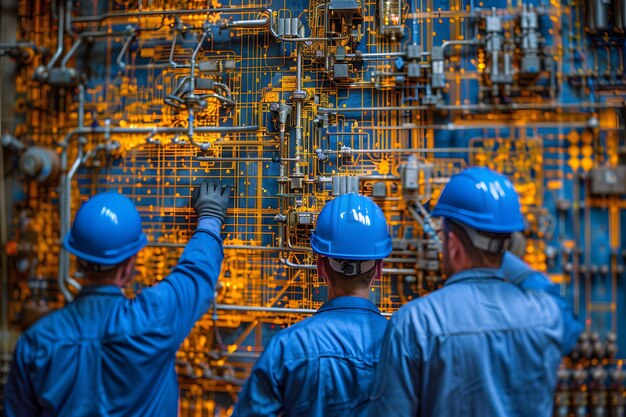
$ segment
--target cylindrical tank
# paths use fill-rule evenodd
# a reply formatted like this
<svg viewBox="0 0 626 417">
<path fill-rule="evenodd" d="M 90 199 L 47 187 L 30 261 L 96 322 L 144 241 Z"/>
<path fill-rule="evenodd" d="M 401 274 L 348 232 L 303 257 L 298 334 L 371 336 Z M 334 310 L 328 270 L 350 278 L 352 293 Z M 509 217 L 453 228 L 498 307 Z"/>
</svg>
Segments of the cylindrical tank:
<svg viewBox="0 0 626 417">
<path fill-rule="evenodd" d="M 30 148 L 20 157 L 19 168 L 22 173 L 31 179 L 43 183 L 49 183 L 54 181 L 58 178 L 60 167 L 59 155 L 57 153 L 50 149 L 35 146 Z"/>
<path fill-rule="evenodd" d="M 402 4 L 402 0 L 379 0 L 380 29 L 380 33 L 385 36 L 389 36 L 393 40 L 399 39 L 403 37 L 403 27 Z"/>
</svg>

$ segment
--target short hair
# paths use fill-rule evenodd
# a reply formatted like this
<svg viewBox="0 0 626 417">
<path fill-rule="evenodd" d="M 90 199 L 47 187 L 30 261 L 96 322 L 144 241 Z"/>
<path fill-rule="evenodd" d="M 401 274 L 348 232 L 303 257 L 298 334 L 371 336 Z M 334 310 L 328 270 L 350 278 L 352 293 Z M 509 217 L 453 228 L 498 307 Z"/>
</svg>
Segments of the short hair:
<svg viewBox="0 0 626 417">
<path fill-rule="evenodd" d="M 443 225 L 445 233 L 444 240 L 449 232 L 453 232 L 459 239 L 469 258 L 472 262 L 472 267 L 476 268 L 483 267 L 492 267 L 501 264 L 503 254 L 508 242 L 506 241 L 510 239 L 510 233 L 498 234 L 475 231 L 476 233 L 497 241 L 501 241 L 503 250 L 496 252 L 491 252 L 477 248 L 473 243 L 466 230 L 468 226 L 460 224 L 450 219 L 444 218 Z"/>
<path fill-rule="evenodd" d="M 84 275 L 90 279 L 95 281 L 106 280 L 110 278 L 114 277 L 117 272 L 123 265 L 128 259 L 116 264 L 112 265 L 102 265 L 90 262 L 84 260 L 79 258 L 77 264 L 79 269 Z"/>
<path fill-rule="evenodd" d="M 377 270 L 377 265 L 379 261 L 377 260 L 374 267 L 367 271 L 357 275 L 347 275 L 341 272 L 334 270 L 330 265 L 328 257 L 324 256 L 323 255 L 322 260 L 325 264 L 325 269 L 328 279 L 333 286 L 347 290 L 351 290 L 361 288 L 368 288 Z"/>
</svg>

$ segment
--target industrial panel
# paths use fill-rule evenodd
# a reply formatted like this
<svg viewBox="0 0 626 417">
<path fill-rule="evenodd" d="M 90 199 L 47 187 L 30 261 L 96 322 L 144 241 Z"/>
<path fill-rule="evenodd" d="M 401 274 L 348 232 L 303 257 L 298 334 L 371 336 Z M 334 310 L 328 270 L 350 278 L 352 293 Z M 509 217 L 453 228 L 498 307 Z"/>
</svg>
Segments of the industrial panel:
<svg viewBox="0 0 626 417">
<path fill-rule="evenodd" d="M 524 259 L 552 277 L 587 327 L 577 349 L 564 363 L 555 400 L 557 415 L 623 415 L 626 411 L 622 362 L 626 354 L 626 301 L 624 297 L 626 156 L 624 59 L 625 55 L 626 7 L 622 0 L 577 2 L 400 0 L 184 1 L 163 0 L 109 1 L 19 0 L 16 42 L 0 43 L 0 59 L 16 63 L 14 116 L 3 136 L 5 200 L 10 214 L 0 227 L 7 232 L 8 278 L 3 288 L 9 299 L 5 312 L 11 328 L 18 331 L 44 313 L 74 298 L 82 281 L 70 256 L 59 246 L 79 205 L 95 192 L 114 190 L 129 196 L 138 207 L 150 243 L 139 256 L 136 281 L 129 295 L 164 278 L 177 260 L 197 222 L 190 204 L 193 187 L 206 179 L 219 179 L 235 187 L 225 227 L 225 259 L 214 306 L 197 324 L 176 355 L 183 416 L 222 416 L 230 414 L 239 390 L 267 341 L 278 331 L 311 315 L 327 297 L 326 287 L 315 272 L 315 260 L 309 248 L 309 237 L 322 206 L 336 195 L 356 191 L 373 197 L 383 210 L 391 227 L 394 250 L 385 263 L 383 278 L 373 284 L 371 298 L 388 316 L 407 302 L 437 289 L 442 282 L 436 233 L 429 213 L 450 176 L 470 165 L 488 166 L 507 174 L 520 194 L 526 221 Z"/>
</svg>

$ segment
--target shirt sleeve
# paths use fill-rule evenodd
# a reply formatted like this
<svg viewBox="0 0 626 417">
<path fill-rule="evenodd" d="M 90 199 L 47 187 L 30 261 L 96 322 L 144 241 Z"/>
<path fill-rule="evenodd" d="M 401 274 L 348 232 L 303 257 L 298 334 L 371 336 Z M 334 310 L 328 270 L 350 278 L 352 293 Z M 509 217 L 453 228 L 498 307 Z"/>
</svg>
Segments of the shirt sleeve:
<svg viewBox="0 0 626 417">
<path fill-rule="evenodd" d="M 376 374 L 369 404 L 366 409 L 365 416 L 376 417 L 382 416 L 389 417 L 409 417 L 418 415 L 420 400 L 419 396 L 421 376 L 421 360 L 418 348 L 408 349 L 405 344 L 406 335 L 398 330 L 393 317 L 387 326 L 384 338 L 380 358 L 376 370 Z"/>
<path fill-rule="evenodd" d="M 542 291 L 549 293 L 560 309 L 564 325 L 564 331 L 562 347 L 562 354 L 566 354 L 570 353 L 577 341 L 579 335 L 583 328 L 583 324 L 579 321 L 570 305 L 560 294 L 559 287 L 550 281 L 547 276 L 539 271 L 533 269 L 522 260 L 510 252 L 506 252 L 503 257 L 502 268 L 507 279 L 524 289 L 530 289 Z"/>
<path fill-rule="evenodd" d="M 224 255 L 221 238 L 213 229 L 198 228 L 194 233 L 179 259 L 177 265 L 173 267 L 166 279 L 151 288 L 146 288 L 137 298 L 138 303 L 147 314 L 157 308 L 159 320 L 167 322 L 173 331 L 175 337 L 173 341 L 175 348 L 182 342 L 198 319 L 209 310 L 213 301 L 216 284 L 219 275 Z"/>
<path fill-rule="evenodd" d="M 4 388 L 4 403 L 5 412 L 7 417 L 20 417 L 39 416 L 41 411 L 38 406 L 38 402 L 33 392 L 31 382 L 28 376 L 27 371 L 26 350 L 24 346 L 24 336 L 21 337 L 16 346 L 7 382 Z"/>
<path fill-rule="evenodd" d="M 239 398 L 234 410 L 232 417 L 271 417 L 282 415 L 283 411 L 283 401 L 280 387 L 280 383 L 278 379 L 281 372 L 279 368 L 280 353 L 274 340 L 270 340 L 265 350 L 255 365 L 248 380 L 240 393 Z"/>
</svg>

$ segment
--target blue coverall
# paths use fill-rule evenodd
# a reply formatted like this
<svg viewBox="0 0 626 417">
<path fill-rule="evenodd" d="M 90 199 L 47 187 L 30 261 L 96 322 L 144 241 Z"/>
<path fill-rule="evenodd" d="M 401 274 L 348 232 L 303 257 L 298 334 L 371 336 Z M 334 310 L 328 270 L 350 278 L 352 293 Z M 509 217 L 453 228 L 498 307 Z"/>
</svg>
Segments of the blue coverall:
<svg viewBox="0 0 626 417">
<path fill-rule="evenodd" d="M 223 257 L 223 250 L 216 218 L 210 226 L 196 230 L 169 276 L 157 285 L 145 289 L 132 300 L 125 298 L 120 289 L 112 285 L 90 286 L 84 288 L 74 302 L 42 318 L 24 333 L 17 343 L 8 383 L 5 387 L 5 402 L 7 417 L 54 416 L 176 416 L 178 412 L 178 386 L 174 363 L 176 351 L 196 321 L 210 308 Z"/>
<path fill-rule="evenodd" d="M 240 395 L 233 417 L 270 416 L 313 416 L 326 417 L 354 415 L 367 401 L 372 385 L 382 339 L 387 322 L 376 306 L 367 299 L 351 296 L 341 296 L 325 302 L 313 316 L 277 333 L 270 341 L 255 366 Z"/>
<path fill-rule="evenodd" d="M 531 269 L 516 257 L 506 253 L 501 269 L 470 269 L 453 275 L 445 283 L 443 288 L 409 303 L 394 314 L 387 327 L 368 411 L 369 417 L 416 416 L 547 417 L 552 415 L 553 400 L 557 371 L 562 355 L 571 350 L 582 328 L 567 305 L 544 275 Z"/>
</svg>

